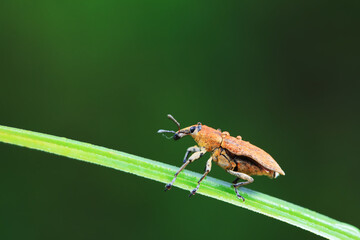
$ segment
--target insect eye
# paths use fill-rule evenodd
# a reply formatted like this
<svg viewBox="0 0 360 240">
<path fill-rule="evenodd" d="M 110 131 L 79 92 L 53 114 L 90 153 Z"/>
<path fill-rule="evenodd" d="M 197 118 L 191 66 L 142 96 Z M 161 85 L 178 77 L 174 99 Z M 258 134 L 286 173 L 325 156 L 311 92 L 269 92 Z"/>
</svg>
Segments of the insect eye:
<svg viewBox="0 0 360 240">
<path fill-rule="evenodd" d="M 193 133 L 194 132 L 196 128 L 194 126 L 190 128 L 190 133 Z"/>
</svg>

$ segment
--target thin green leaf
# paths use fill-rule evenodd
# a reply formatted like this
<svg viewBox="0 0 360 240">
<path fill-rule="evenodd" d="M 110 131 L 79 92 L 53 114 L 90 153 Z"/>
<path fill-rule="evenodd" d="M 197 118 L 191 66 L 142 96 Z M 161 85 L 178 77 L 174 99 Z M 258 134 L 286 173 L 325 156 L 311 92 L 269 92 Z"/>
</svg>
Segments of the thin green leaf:
<svg viewBox="0 0 360 240">
<path fill-rule="evenodd" d="M 177 167 L 129 154 L 114 150 L 64 138 L 8 127 L 0 126 L 0 141 L 43 151 L 109 167 L 161 182 L 168 183 L 172 179 Z M 330 239 L 360 239 L 360 231 L 356 227 L 338 221 L 310 210 L 301 207 L 256 191 L 244 188 L 239 189 L 241 194 L 247 200 L 243 202 L 236 197 L 233 189 L 229 183 L 209 177 L 207 177 L 203 182 L 198 193 L 210 197 L 266 215 L 293 225 Z M 178 187 L 187 190 L 193 189 L 201 175 L 190 171 L 185 170 L 179 176 L 175 184 Z"/>
</svg>

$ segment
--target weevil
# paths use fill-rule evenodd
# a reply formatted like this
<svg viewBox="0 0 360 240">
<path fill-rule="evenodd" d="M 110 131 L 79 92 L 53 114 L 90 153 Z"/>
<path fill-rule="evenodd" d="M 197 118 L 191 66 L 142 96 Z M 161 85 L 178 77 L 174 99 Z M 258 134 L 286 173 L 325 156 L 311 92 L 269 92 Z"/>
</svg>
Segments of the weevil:
<svg viewBox="0 0 360 240">
<path fill-rule="evenodd" d="M 207 176 L 211 169 L 213 161 L 227 172 L 237 178 L 232 182 L 237 197 L 245 201 L 244 197 L 239 194 L 238 188 L 251 183 L 255 180 L 250 176 L 255 175 L 264 175 L 275 179 L 279 174 L 286 175 L 276 161 L 266 152 L 260 148 L 246 141 L 242 140 L 242 136 L 232 137 L 227 131 L 223 131 L 206 126 L 199 123 L 180 129 L 180 124 L 172 115 L 168 114 L 168 118 L 174 122 L 178 126 L 178 131 L 166 130 L 159 129 L 157 133 L 174 133 L 172 139 L 178 140 L 185 136 L 189 135 L 193 138 L 197 145 L 188 148 L 183 159 L 183 164 L 176 173 L 172 181 L 165 186 L 165 191 L 170 190 L 180 172 L 189 164 L 200 158 L 207 152 L 211 152 L 211 157 L 207 160 L 204 174 L 197 183 L 196 188 L 191 191 L 189 197 L 193 196 L 198 190 L 203 179 Z M 246 181 L 241 182 L 237 182 L 241 179 Z M 190 157 L 188 155 L 192 153 Z"/>
</svg>

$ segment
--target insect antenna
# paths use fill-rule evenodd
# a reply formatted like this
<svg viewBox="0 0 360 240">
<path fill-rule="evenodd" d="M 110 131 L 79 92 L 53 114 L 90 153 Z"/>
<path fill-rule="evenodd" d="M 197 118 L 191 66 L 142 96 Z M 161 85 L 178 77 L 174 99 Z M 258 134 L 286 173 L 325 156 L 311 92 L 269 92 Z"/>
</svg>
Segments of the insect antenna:
<svg viewBox="0 0 360 240">
<path fill-rule="evenodd" d="M 158 133 L 177 133 L 175 131 L 169 130 L 165 130 L 161 129 L 156 132 Z"/>
<path fill-rule="evenodd" d="M 174 121 L 177 126 L 178 126 L 178 130 L 180 130 L 180 123 L 170 114 L 167 115 L 167 116 L 170 120 Z"/>
<path fill-rule="evenodd" d="M 170 130 L 165 130 L 161 129 L 156 132 L 158 133 L 162 133 L 162 135 L 168 139 L 171 139 L 173 137 L 169 137 L 164 134 L 165 133 L 174 133 L 174 134 L 177 132 Z"/>
</svg>

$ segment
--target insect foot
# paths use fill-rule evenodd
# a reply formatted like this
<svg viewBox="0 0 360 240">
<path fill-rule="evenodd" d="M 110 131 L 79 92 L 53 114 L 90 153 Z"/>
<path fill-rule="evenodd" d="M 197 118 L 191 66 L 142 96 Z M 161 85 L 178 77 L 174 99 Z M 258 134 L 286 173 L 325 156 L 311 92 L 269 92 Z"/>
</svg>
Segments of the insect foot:
<svg viewBox="0 0 360 240">
<path fill-rule="evenodd" d="M 245 201 L 244 197 L 241 196 L 238 192 L 238 190 L 236 186 L 235 188 L 235 192 L 238 198 L 241 199 L 242 199 L 243 203 Z"/>
<path fill-rule="evenodd" d="M 198 188 L 193 189 L 191 192 L 190 190 L 189 198 L 194 195 L 195 195 L 196 191 L 197 193 Z"/>
<path fill-rule="evenodd" d="M 172 183 L 170 183 L 166 185 L 164 191 L 170 190 L 172 187 Z"/>
</svg>

